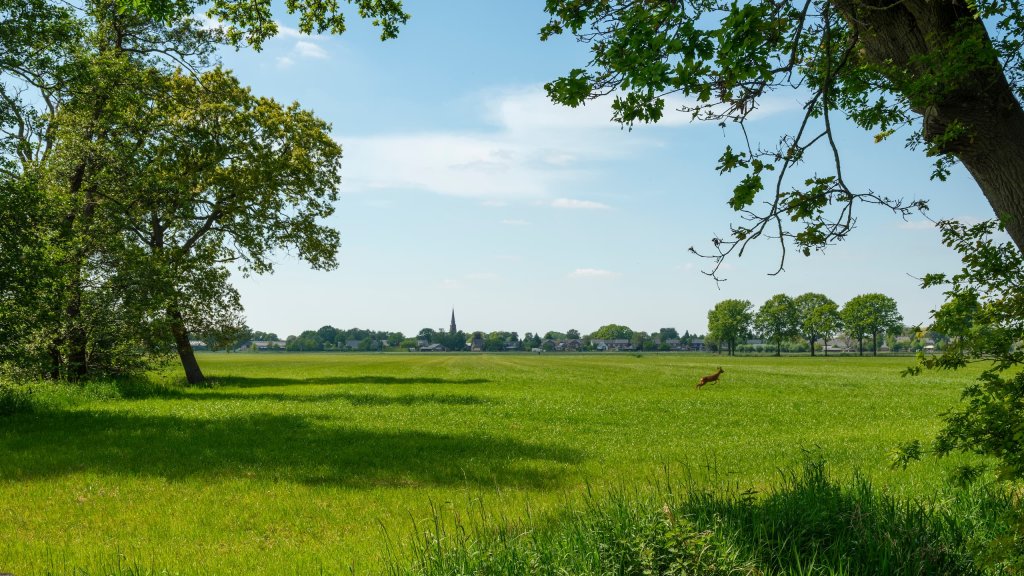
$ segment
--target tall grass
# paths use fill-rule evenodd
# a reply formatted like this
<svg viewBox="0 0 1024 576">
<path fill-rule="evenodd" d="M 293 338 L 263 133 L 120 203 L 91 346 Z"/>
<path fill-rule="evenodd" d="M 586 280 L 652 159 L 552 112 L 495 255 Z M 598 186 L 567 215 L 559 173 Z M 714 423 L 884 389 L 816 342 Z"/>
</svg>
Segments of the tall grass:
<svg viewBox="0 0 1024 576">
<path fill-rule="evenodd" d="M 392 576 L 507 575 L 607 575 L 632 576 L 669 575 L 841 575 L 845 576 L 1018 574 L 1011 562 L 992 562 L 988 554 L 990 542 L 1015 534 L 1008 510 L 1020 512 L 1019 505 L 1004 488 L 989 484 L 954 492 L 951 500 L 941 503 L 897 496 L 876 488 L 863 476 L 855 475 L 845 483 L 831 478 L 822 459 L 810 457 L 800 470 L 783 473 L 781 483 L 764 494 L 723 488 L 709 489 L 665 479 L 650 486 L 615 489 L 597 497 L 592 491 L 576 506 L 559 515 L 515 521 L 490 516 L 485 509 L 469 510 L 469 514 L 440 509 L 431 525 L 418 527 L 418 537 L 407 545 L 390 547 L 388 574 Z"/>
</svg>

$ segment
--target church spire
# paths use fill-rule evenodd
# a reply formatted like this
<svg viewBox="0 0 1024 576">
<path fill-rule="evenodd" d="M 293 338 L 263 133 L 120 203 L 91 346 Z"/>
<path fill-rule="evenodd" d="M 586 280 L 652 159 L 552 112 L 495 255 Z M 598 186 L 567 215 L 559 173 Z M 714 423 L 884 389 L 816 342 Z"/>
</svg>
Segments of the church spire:
<svg viewBox="0 0 1024 576">
<path fill-rule="evenodd" d="M 456 331 L 456 323 L 455 318 L 454 309 L 453 307 L 452 312 L 450 328 L 450 334 L 454 334 Z"/>
</svg>

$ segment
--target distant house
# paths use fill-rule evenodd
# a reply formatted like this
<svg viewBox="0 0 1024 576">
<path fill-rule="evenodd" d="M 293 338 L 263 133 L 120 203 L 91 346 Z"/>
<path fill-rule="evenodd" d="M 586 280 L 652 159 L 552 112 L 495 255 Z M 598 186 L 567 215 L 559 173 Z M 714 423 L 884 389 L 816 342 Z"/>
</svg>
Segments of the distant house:
<svg viewBox="0 0 1024 576">
<path fill-rule="evenodd" d="M 485 341 L 482 333 L 478 332 L 474 332 L 471 340 L 467 343 L 471 351 L 484 351 Z"/>
<path fill-rule="evenodd" d="M 604 351 L 626 351 L 633 350 L 632 343 L 627 339 L 592 339 L 591 344 L 595 350 Z"/>
<path fill-rule="evenodd" d="M 420 347 L 420 352 L 443 352 L 447 351 L 447 348 L 441 344 L 436 343 L 434 344 L 429 344 L 425 346 Z"/>
<path fill-rule="evenodd" d="M 689 350 L 694 351 L 706 351 L 706 346 L 705 339 L 701 338 L 692 338 L 689 345 Z"/>
<path fill-rule="evenodd" d="M 570 339 L 563 342 L 563 349 L 567 351 L 578 351 L 582 348 L 583 344 L 581 340 L 577 339 Z"/>
<path fill-rule="evenodd" d="M 835 352 L 839 353 L 851 351 L 850 344 L 847 340 L 834 339 L 824 341 L 823 350 L 825 352 Z"/>
<path fill-rule="evenodd" d="M 190 345 L 194 351 L 204 351 L 209 350 L 209 346 L 205 341 L 197 340 L 190 340 Z"/>
<path fill-rule="evenodd" d="M 279 341 L 252 341 L 245 347 L 239 349 L 241 350 L 247 349 L 257 351 L 265 351 L 284 350 L 288 342 L 277 340 Z"/>
</svg>

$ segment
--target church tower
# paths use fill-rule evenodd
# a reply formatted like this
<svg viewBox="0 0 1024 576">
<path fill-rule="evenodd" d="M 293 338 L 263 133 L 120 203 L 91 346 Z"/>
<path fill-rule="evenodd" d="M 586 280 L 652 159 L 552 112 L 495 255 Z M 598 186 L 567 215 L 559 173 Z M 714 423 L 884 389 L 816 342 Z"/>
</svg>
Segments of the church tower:
<svg viewBox="0 0 1024 576">
<path fill-rule="evenodd" d="M 452 309 L 452 313 L 450 327 L 450 334 L 455 334 L 456 330 L 456 324 L 454 312 L 454 309 Z"/>
</svg>

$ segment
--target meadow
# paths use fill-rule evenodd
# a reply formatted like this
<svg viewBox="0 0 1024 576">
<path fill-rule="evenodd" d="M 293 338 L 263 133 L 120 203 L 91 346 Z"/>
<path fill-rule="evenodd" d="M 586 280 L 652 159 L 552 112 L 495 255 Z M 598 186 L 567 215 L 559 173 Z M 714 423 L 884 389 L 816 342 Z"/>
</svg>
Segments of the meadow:
<svg viewBox="0 0 1024 576">
<path fill-rule="evenodd" d="M 941 426 L 940 413 L 954 405 L 971 371 L 900 378 L 909 358 L 734 357 L 682 354 L 479 355 L 353 354 L 207 354 L 199 359 L 213 385 L 201 388 L 178 387 L 176 374 L 155 375 L 156 387 L 93 384 L 83 390 L 36 389 L 34 412 L 0 416 L 0 570 L 16 574 L 250 574 L 377 573 L 389 552 L 418 538 L 436 520 L 481 511 L 496 522 L 563 514 L 598 494 L 655 484 L 672 475 L 688 482 L 763 491 L 814 453 L 836 477 L 860 475 L 893 494 L 936 499 L 950 470 L 969 457 L 927 458 L 903 470 L 890 469 L 890 452 L 899 442 L 930 439 Z M 726 371 L 719 382 L 695 391 L 696 379 L 720 366 Z"/>
</svg>

